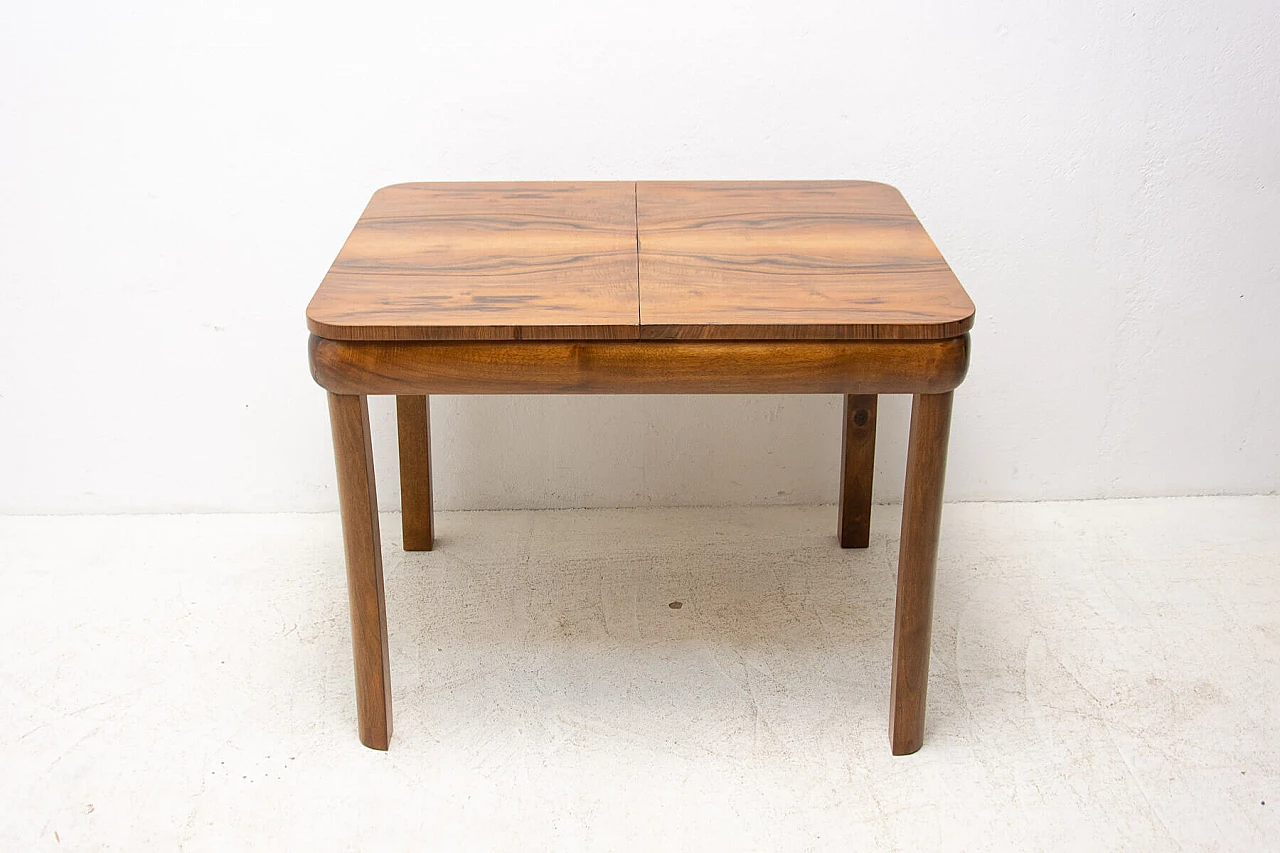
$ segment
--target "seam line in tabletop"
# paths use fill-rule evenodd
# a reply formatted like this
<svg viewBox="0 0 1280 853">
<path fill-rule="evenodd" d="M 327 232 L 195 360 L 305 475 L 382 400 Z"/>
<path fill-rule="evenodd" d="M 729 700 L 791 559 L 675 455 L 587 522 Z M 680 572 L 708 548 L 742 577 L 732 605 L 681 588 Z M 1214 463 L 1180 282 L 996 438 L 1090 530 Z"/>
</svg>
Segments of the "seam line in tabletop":
<svg viewBox="0 0 1280 853">
<path fill-rule="evenodd" d="M 638 200 L 638 180 L 633 185 L 633 200 L 635 235 L 636 291 L 636 302 L 637 316 L 636 339 L 643 338 L 642 328 L 643 322 L 642 300 L 640 266 L 640 242 Z"/>
</svg>

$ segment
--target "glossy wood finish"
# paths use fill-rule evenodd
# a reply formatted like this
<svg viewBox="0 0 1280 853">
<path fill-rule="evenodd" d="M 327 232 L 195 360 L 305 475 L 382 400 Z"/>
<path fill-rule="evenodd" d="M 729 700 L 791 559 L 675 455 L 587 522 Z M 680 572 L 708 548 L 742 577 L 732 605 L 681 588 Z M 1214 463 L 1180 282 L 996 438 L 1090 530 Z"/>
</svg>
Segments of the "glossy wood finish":
<svg viewBox="0 0 1280 853">
<path fill-rule="evenodd" d="M 923 744 L 937 550 L 939 542 L 945 472 L 953 394 L 949 393 L 916 395 L 913 400 L 900 545 L 892 666 L 890 738 L 894 755 L 915 753 Z"/>
<path fill-rule="evenodd" d="M 811 182 L 512 183 L 402 184 L 384 188 L 374 195 L 308 307 L 308 326 L 315 335 L 336 340 L 583 340 L 668 339 L 770 340 L 939 339 L 961 335 L 972 326 L 973 304 L 897 189 L 872 182 L 817 181 Z"/>
<path fill-rule="evenodd" d="M 398 396 L 396 401 L 402 506 L 402 522 L 403 546 L 406 551 L 432 551 L 434 540 L 432 487 L 430 453 L 430 417 L 429 400 L 425 395 Z"/>
<path fill-rule="evenodd" d="M 691 393 L 936 393 L 953 389 L 963 380 L 969 364 L 968 335 L 941 341 L 720 342 L 470 343 L 415 343 L 389 344 L 333 341 L 311 337 L 311 373 L 319 385 L 338 393 L 394 394 Z"/>
<path fill-rule="evenodd" d="M 842 434 L 841 477 L 838 526 L 840 543 L 843 548 L 867 548 L 869 543 L 878 397 L 874 394 L 845 396 Z"/>
<path fill-rule="evenodd" d="M 638 305 L 634 183 L 526 183 L 398 184 L 376 192 L 307 308 L 308 326 L 313 333 L 330 339 L 373 340 L 452 340 L 637 339 Z"/>
<path fill-rule="evenodd" d="M 373 463 L 366 396 L 328 394 L 335 455 L 346 561 L 356 681 L 356 693 L 359 733 L 362 743 L 374 749 L 387 750 L 392 730 L 392 712 L 383 571 Z"/>
<path fill-rule="evenodd" d="M 974 305 L 898 190 L 880 183 L 849 181 L 806 182 L 642 182 L 637 185 L 641 336 L 646 339 L 940 339 L 962 335 L 972 326 Z"/>
<path fill-rule="evenodd" d="M 431 550 L 433 541 L 428 394 L 691 393 L 835 393 L 845 395 L 839 539 L 844 547 L 868 546 L 878 393 L 910 393 L 914 396 L 894 631 L 890 735 L 894 754 L 915 752 L 923 740 L 935 569 L 952 393 L 967 374 L 973 306 L 902 197 L 890 186 L 861 182 L 791 182 L 783 183 L 525 184 L 403 184 L 377 192 L 308 308 L 311 374 L 329 393 L 348 573 L 361 741 L 386 750 L 391 733 L 391 703 L 384 590 L 366 394 L 396 394 L 406 549 Z"/>
</svg>

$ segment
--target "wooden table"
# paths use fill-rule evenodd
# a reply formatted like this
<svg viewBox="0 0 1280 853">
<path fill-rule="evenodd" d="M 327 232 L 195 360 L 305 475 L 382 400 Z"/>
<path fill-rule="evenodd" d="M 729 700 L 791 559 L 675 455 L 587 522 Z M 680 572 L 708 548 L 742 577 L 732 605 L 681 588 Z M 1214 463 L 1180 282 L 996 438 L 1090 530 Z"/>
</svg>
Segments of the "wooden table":
<svg viewBox="0 0 1280 853">
<path fill-rule="evenodd" d="M 405 549 L 430 551 L 433 543 L 428 394 L 631 393 L 805 393 L 845 395 L 838 540 L 844 548 L 868 546 L 877 394 L 913 394 L 892 658 L 890 736 L 894 754 L 912 753 L 922 745 L 936 556 L 953 391 L 966 375 L 974 305 L 899 192 L 883 183 L 821 182 L 488 183 L 400 184 L 376 192 L 307 308 L 312 376 L 328 391 L 349 585 L 360 739 L 368 746 L 386 750 L 393 729 L 380 539 L 366 397 L 371 394 L 397 395 Z"/>
</svg>

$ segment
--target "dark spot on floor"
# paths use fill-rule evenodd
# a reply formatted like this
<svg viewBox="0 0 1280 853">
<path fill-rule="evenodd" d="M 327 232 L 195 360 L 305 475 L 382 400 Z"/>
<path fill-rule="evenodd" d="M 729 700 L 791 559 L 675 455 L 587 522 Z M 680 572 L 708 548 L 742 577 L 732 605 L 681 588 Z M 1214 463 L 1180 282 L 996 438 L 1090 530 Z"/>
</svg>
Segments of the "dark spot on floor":
<svg viewBox="0 0 1280 853">
<path fill-rule="evenodd" d="M 682 608 L 683 604 L 679 601 L 674 601 L 669 604 L 670 609 L 675 609 L 677 610 Z"/>
</svg>

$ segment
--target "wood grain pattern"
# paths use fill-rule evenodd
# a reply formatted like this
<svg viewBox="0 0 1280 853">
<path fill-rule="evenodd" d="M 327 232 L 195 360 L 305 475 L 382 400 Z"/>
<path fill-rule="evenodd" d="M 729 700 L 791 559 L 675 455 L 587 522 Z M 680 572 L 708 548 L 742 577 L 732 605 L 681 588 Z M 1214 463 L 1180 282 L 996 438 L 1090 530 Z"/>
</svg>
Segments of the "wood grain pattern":
<svg viewBox="0 0 1280 853">
<path fill-rule="evenodd" d="M 430 438 L 430 417 L 429 398 L 421 395 L 396 397 L 401 492 L 403 548 L 407 551 L 432 551 L 434 542 Z"/>
<path fill-rule="evenodd" d="M 356 699 L 360 741 L 373 749 L 387 750 L 392 730 L 392 719 L 387 626 L 381 547 L 367 402 L 366 396 L 329 394 L 328 398 L 335 455 L 347 572 L 356 684 Z"/>
<path fill-rule="evenodd" d="M 916 395 L 913 399 L 900 546 L 892 662 L 890 730 L 891 749 L 894 755 L 915 753 L 923 742 L 937 554 L 943 504 L 943 494 L 953 392 Z"/>
<path fill-rule="evenodd" d="M 878 397 L 874 394 L 845 396 L 844 408 L 838 529 L 841 548 L 868 548 L 871 514 Z"/>
<path fill-rule="evenodd" d="M 964 334 L 972 325 L 974 306 L 899 191 L 889 186 L 872 182 L 817 181 L 807 182 L 642 182 L 636 185 L 642 339 L 940 339 Z"/>
<path fill-rule="evenodd" d="M 311 370 L 316 383 L 336 393 L 413 395 L 418 394 L 713 393 L 937 393 L 955 388 L 964 379 L 969 359 L 969 339 L 967 335 L 938 341 L 822 341 L 736 342 L 720 341 L 542 342 L 392 343 L 335 341 L 313 336 L 310 341 Z"/>
<path fill-rule="evenodd" d="M 307 308 L 308 327 L 315 335 L 344 340 L 457 340 L 632 339 L 638 337 L 638 306 L 634 183 L 517 183 L 399 184 L 376 192 Z"/>
</svg>

